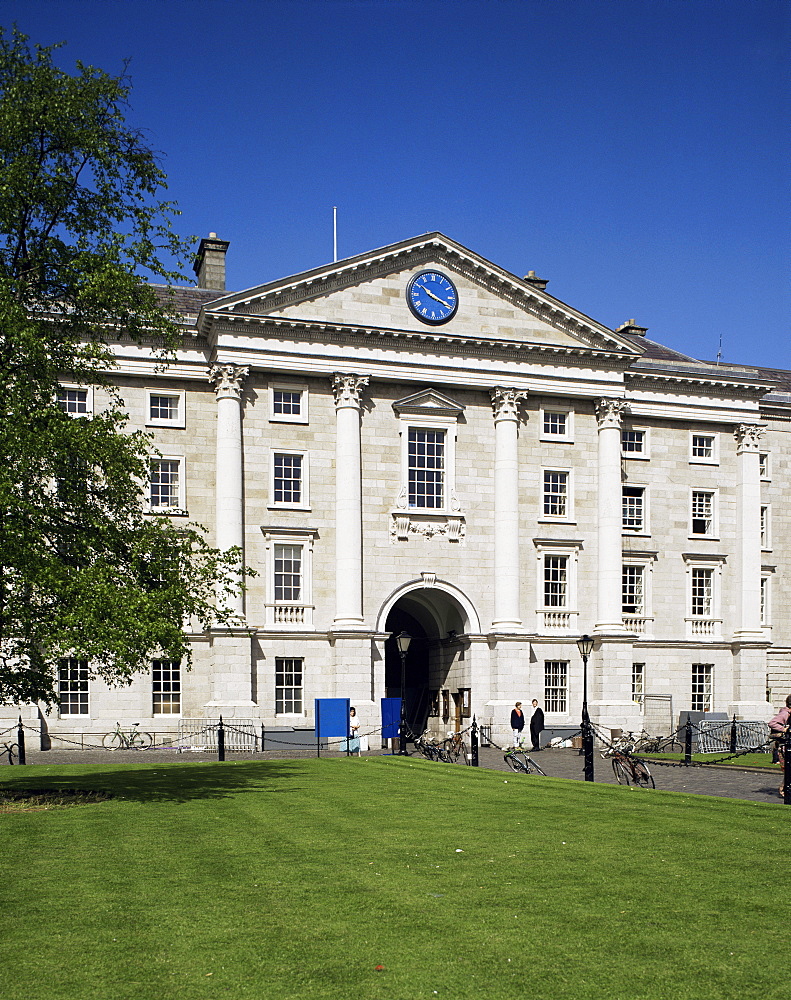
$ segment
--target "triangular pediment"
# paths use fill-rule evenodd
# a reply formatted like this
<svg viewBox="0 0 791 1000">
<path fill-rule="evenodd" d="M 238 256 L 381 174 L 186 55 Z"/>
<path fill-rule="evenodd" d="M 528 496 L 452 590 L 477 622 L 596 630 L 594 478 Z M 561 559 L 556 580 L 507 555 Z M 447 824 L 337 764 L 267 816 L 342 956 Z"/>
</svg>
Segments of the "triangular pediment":
<svg viewBox="0 0 791 1000">
<path fill-rule="evenodd" d="M 220 298 L 202 313 L 202 326 L 226 319 L 250 322 L 389 331 L 402 335 L 433 336 L 463 341 L 488 342 L 553 349 L 615 352 L 626 357 L 638 358 L 643 351 L 634 342 L 557 300 L 539 286 L 500 268 L 439 233 L 433 233 Z M 424 322 L 410 310 L 407 294 L 410 280 L 423 270 L 435 269 L 449 278 L 457 290 L 458 307 L 450 320 L 441 324 Z"/>
<path fill-rule="evenodd" d="M 432 388 L 430 388 L 393 402 L 392 406 L 397 414 L 443 416 L 459 418 L 464 410 L 464 406 L 445 395 Z"/>
</svg>

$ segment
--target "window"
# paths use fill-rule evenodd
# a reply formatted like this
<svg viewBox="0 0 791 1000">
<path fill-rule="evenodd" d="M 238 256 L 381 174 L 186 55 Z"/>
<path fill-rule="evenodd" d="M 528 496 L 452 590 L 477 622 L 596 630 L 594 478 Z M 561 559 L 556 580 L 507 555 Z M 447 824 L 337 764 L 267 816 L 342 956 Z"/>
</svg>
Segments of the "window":
<svg viewBox="0 0 791 1000">
<path fill-rule="evenodd" d="M 146 424 L 150 427 L 184 427 L 184 392 L 171 392 L 158 389 L 146 389 L 147 402 L 146 407 Z"/>
<path fill-rule="evenodd" d="M 547 712 L 562 713 L 567 713 L 567 687 L 568 661 L 556 660 L 545 661 L 545 685 L 544 704 Z"/>
<path fill-rule="evenodd" d="M 647 431 L 640 429 L 623 429 L 621 432 L 621 447 L 623 456 L 629 458 L 647 458 Z"/>
<path fill-rule="evenodd" d="M 59 711 L 61 716 L 74 715 L 89 715 L 89 686 L 88 661 L 74 658 L 64 658 L 59 661 L 58 683 Z"/>
<path fill-rule="evenodd" d="M 761 625 L 766 628 L 770 623 L 770 603 L 769 599 L 770 591 L 769 575 L 762 575 L 760 583 L 760 609 Z"/>
<path fill-rule="evenodd" d="M 645 613 L 644 590 L 644 565 L 624 565 L 622 571 L 622 610 L 625 615 L 632 615 L 641 616 Z"/>
<path fill-rule="evenodd" d="M 149 509 L 155 513 L 184 512 L 184 486 L 182 472 L 182 459 L 178 458 L 151 459 L 150 466 Z"/>
<path fill-rule="evenodd" d="M 720 615 L 722 566 L 725 557 L 704 558 L 696 555 L 684 554 L 688 579 L 687 589 L 687 637 L 691 639 L 718 639 L 721 635 L 722 621 Z"/>
<path fill-rule="evenodd" d="M 691 711 L 706 712 L 711 711 L 712 703 L 713 664 L 696 663 L 692 665 Z"/>
<path fill-rule="evenodd" d="M 303 658 L 275 657 L 275 713 L 288 715 L 303 714 Z"/>
<path fill-rule="evenodd" d="M 568 503 L 569 497 L 569 473 L 565 471 L 545 470 L 543 474 L 543 516 L 549 518 L 567 518 L 569 513 Z"/>
<path fill-rule="evenodd" d="M 157 659 L 152 662 L 153 715 L 170 715 L 181 714 L 181 692 L 180 661 L 176 661 L 164 659 Z"/>
<path fill-rule="evenodd" d="M 437 509 L 444 509 L 445 431 L 410 427 L 408 434 L 408 502 L 410 508 Z"/>
<path fill-rule="evenodd" d="M 690 462 L 700 464 L 718 464 L 718 440 L 717 435 L 694 432 L 690 432 Z"/>
<path fill-rule="evenodd" d="M 770 522 L 770 509 L 769 505 L 761 505 L 760 510 L 760 529 L 761 545 L 762 549 L 766 550 L 771 548 Z"/>
<path fill-rule="evenodd" d="M 770 471 L 770 457 L 768 453 L 759 453 L 759 462 L 760 478 L 763 480 L 768 480 L 771 478 Z"/>
<path fill-rule="evenodd" d="M 713 613 L 713 589 L 714 573 L 713 569 L 701 567 L 692 567 L 691 574 L 691 615 L 709 618 Z"/>
<path fill-rule="evenodd" d="M 272 505 L 277 506 L 307 508 L 308 499 L 307 490 L 307 455 L 303 453 L 281 452 L 272 452 Z"/>
<path fill-rule="evenodd" d="M 552 408 L 541 408 L 540 439 L 568 442 L 573 442 L 573 413 L 567 410 Z"/>
<path fill-rule="evenodd" d="M 636 702 L 642 706 L 645 690 L 645 663 L 632 663 L 632 700 Z"/>
<path fill-rule="evenodd" d="M 645 532 L 645 487 L 639 486 L 622 486 L 622 527 L 624 531 L 639 532 Z"/>
<path fill-rule="evenodd" d="M 91 407 L 90 390 L 86 388 L 78 388 L 63 386 L 58 389 L 57 400 L 59 407 L 65 412 L 69 414 L 86 414 L 91 412 Z"/>
<path fill-rule="evenodd" d="M 716 495 L 715 491 L 691 490 L 691 535 L 715 537 L 717 533 L 715 519 L 715 501 Z"/>
<path fill-rule="evenodd" d="M 275 422 L 308 423 L 308 391 L 306 385 L 272 384 L 269 388 L 269 405 L 270 421 Z"/>
<path fill-rule="evenodd" d="M 568 559 L 567 555 L 545 555 L 544 560 L 544 607 L 549 608 L 567 608 Z"/>
<path fill-rule="evenodd" d="M 302 596 L 302 545 L 296 545 L 276 544 L 274 548 L 274 571 L 275 601 L 300 601 Z"/>
</svg>

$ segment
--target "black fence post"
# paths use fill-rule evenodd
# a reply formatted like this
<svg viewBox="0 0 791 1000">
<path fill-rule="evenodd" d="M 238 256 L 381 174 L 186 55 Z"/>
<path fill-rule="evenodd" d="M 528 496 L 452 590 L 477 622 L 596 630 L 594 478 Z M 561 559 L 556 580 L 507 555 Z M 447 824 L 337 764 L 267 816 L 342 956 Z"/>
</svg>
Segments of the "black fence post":
<svg viewBox="0 0 791 1000">
<path fill-rule="evenodd" d="M 261 752 L 263 753 L 265 749 L 265 727 L 263 723 L 261 725 Z"/>
<path fill-rule="evenodd" d="M 690 765 L 692 762 L 692 726 L 691 722 L 688 718 L 685 725 L 684 748 L 684 761 L 685 765 Z"/>
<path fill-rule="evenodd" d="M 217 732 L 218 752 L 218 761 L 225 761 L 225 731 L 222 717 L 220 714 Z"/>
<path fill-rule="evenodd" d="M 471 766 L 478 767 L 479 765 L 479 744 L 478 727 L 475 715 L 474 714 L 471 729 Z"/>
<path fill-rule="evenodd" d="M 731 722 L 730 734 L 729 749 L 730 753 L 735 753 L 737 745 L 737 723 L 735 713 Z"/>
<path fill-rule="evenodd" d="M 22 765 L 26 764 L 25 747 L 25 738 L 22 720 L 20 714 L 19 718 L 17 739 L 18 747 L 18 763 Z"/>
<path fill-rule="evenodd" d="M 791 730 L 787 729 L 783 737 L 784 751 L 783 786 L 784 790 L 783 799 L 785 805 L 791 805 Z"/>
</svg>

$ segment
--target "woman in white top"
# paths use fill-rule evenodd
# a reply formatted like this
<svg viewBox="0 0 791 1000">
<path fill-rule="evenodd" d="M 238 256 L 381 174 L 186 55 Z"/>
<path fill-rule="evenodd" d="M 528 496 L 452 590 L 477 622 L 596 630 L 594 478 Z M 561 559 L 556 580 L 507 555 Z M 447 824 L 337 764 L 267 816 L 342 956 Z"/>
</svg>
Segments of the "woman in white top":
<svg viewBox="0 0 791 1000">
<path fill-rule="evenodd" d="M 355 707 L 351 707 L 349 721 L 349 752 L 354 755 L 360 755 L 360 743 L 359 739 L 360 721 L 357 715 Z"/>
</svg>

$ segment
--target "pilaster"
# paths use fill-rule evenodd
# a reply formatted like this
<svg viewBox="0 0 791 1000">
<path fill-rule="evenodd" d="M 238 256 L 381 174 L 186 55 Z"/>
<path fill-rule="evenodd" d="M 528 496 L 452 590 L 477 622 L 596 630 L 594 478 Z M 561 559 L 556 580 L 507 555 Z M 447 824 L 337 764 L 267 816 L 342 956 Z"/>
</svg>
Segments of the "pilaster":
<svg viewBox="0 0 791 1000">
<path fill-rule="evenodd" d="M 622 614 L 622 495 L 621 472 L 621 416 L 628 406 L 624 400 L 603 398 L 594 401 L 598 427 L 598 561 L 597 575 L 598 599 L 597 621 L 594 628 L 594 634 L 622 634 L 626 632 Z"/>
</svg>

